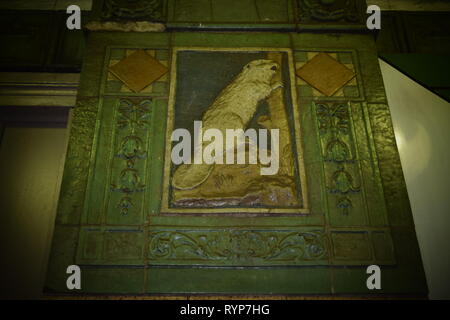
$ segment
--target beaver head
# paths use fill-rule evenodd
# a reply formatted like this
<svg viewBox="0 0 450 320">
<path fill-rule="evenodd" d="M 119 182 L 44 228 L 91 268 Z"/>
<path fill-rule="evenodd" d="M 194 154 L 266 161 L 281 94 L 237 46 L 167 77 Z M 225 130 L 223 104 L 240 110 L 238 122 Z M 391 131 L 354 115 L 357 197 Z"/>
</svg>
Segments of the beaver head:
<svg viewBox="0 0 450 320">
<path fill-rule="evenodd" d="M 241 73 L 242 77 L 249 81 L 260 81 L 270 83 L 273 77 L 280 68 L 279 64 L 271 60 L 260 59 L 258 60 L 254 60 L 245 65 Z"/>
</svg>

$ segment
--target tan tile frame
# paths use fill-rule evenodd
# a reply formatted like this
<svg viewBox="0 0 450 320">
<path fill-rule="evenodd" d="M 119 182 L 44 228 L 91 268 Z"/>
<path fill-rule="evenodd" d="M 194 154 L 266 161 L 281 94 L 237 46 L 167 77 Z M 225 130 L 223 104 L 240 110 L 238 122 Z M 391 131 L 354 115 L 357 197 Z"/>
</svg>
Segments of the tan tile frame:
<svg viewBox="0 0 450 320">
<path fill-rule="evenodd" d="M 161 207 L 161 213 L 182 213 L 189 214 L 208 213 L 212 214 L 223 213 L 259 213 L 290 214 L 309 214 L 308 197 L 305 169 L 303 155 L 303 142 L 301 138 L 299 107 L 297 97 L 295 67 L 292 50 L 287 48 L 253 47 L 231 48 L 191 47 L 172 47 L 172 59 L 170 74 L 170 85 L 165 143 L 166 149 L 164 161 L 163 193 Z M 286 53 L 288 58 L 290 84 L 293 114 L 294 130 L 297 152 L 297 161 L 300 178 L 301 192 L 303 203 L 303 208 L 254 208 L 250 207 L 228 208 L 169 208 L 169 195 L 171 160 L 171 143 L 170 138 L 173 130 L 175 113 L 174 109 L 176 97 L 175 93 L 176 91 L 177 54 L 181 51 L 229 52 L 281 52 Z"/>
</svg>

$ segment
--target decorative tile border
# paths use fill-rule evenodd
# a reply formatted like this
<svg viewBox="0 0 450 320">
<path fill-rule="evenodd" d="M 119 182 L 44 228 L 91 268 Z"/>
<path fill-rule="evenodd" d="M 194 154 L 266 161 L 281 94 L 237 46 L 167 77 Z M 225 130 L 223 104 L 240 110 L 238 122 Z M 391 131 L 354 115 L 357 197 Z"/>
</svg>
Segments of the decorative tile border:
<svg viewBox="0 0 450 320">
<path fill-rule="evenodd" d="M 350 51 L 342 51 L 330 52 L 325 52 L 351 70 L 356 73 L 356 76 L 340 89 L 331 97 L 326 96 L 297 76 L 296 78 L 299 97 L 311 98 L 340 99 L 357 99 L 362 97 L 358 74 L 359 71 L 355 64 L 353 57 L 354 53 Z M 296 71 L 322 51 L 294 51 L 295 68 Z"/>
<path fill-rule="evenodd" d="M 169 73 L 167 73 L 159 79 L 142 90 L 137 94 L 146 95 L 164 95 L 168 93 L 168 85 Z M 116 93 L 127 93 L 134 94 L 134 92 L 130 89 L 110 72 L 106 70 L 107 76 L 105 90 L 105 94 Z M 117 63 L 125 57 L 130 55 L 138 50 L 136 49 L 122 48 L 124 49 L 116 48 L 112 48 L 110 51 L 110 57 L 108 63 L 108 67 Z M 169 50 L 165 49 L 145 49 L 145 52 L 157 60 L 163 65 L 167 67 L 169 66 Z"/>
</svg>

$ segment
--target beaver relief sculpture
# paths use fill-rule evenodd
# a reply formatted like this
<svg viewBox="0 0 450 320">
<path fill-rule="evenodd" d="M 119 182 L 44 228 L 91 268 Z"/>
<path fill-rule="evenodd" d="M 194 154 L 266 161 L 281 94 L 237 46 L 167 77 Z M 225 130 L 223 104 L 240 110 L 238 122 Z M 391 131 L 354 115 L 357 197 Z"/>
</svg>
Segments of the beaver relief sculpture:
<svg viewBox="0 0 450 320">
<path fill-rule="evenodd" d="M 274 76 L 280 67 L 277 63 L 271 60 L 260 59 L 252 61 L 244 66 L 242 70 L 220 93 L 204 114 L 202 118 L 204 132 L 205 130 L 214 128 L 220 130 L 224 137 L 226 129 L 240 129 L 245 130 L 256 112 L 258 104 L 260 101 L 269 97 L 272 91 L 283 86 L 280 81 L 273 81 Z M 171 183 L 174 188 L 181 190 L 189 190 L 197 187 L 207 180 L 215 164 L 203 164 L 182 164 L 174 171 Z"/>
</svg>

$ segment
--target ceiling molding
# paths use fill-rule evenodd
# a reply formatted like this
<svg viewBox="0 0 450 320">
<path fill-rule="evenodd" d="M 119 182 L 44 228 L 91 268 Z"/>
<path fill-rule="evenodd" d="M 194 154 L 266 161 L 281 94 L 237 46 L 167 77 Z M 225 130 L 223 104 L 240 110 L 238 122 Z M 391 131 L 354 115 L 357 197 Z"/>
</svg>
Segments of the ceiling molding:
<svg viewBox="0 0 450 320">
<path fill-rule="evenodd" d="M 0 106 L 38 106 L 71 107 L 75 106 L 76 99 L 79 81 L 79 74 L 66 74 L 44 73 L 24 73 L 2 72 L 0 75 Z"/>
</svg>

